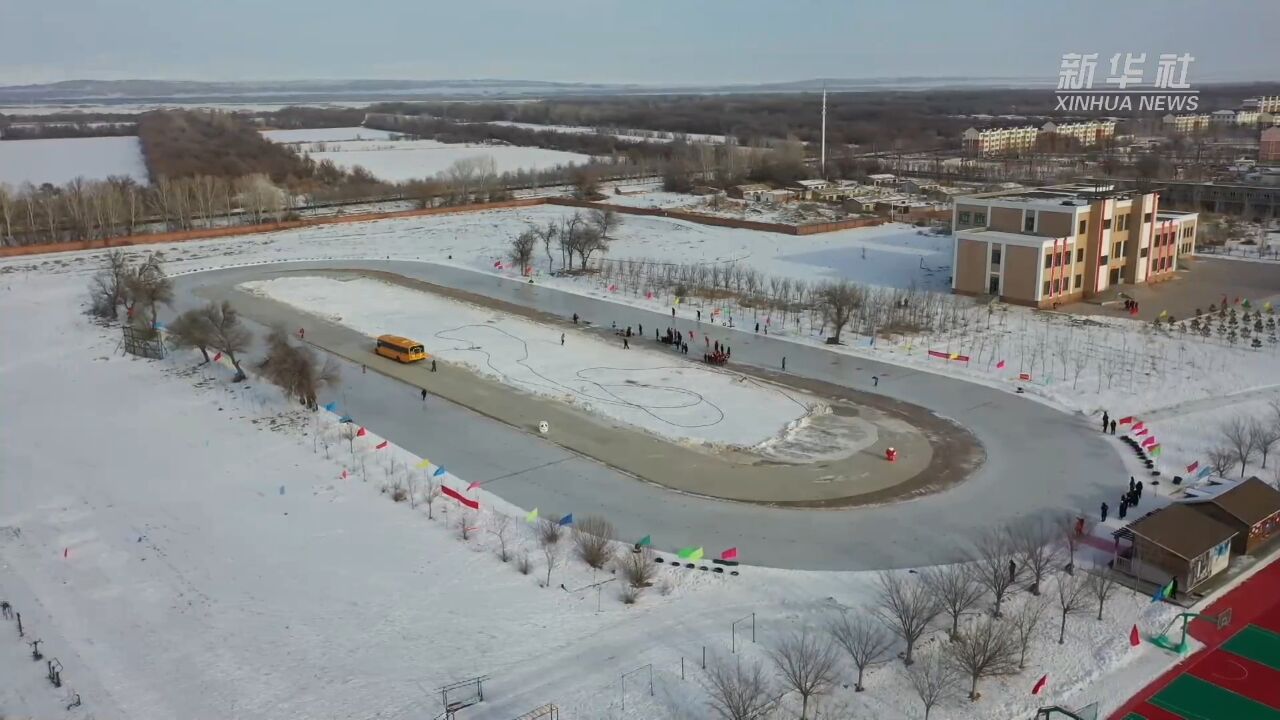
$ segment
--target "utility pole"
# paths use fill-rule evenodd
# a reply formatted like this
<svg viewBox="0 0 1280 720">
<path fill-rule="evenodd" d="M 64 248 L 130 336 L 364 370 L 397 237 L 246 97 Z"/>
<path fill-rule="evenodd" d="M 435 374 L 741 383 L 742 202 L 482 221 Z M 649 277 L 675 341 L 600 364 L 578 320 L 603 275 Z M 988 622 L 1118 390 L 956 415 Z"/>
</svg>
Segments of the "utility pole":
<svg viewBox="0 0 1280 720">
<path fill-rule="evenodd" d="M 825 165 L 826 145 L 827 100 L 827 93 L 824 85 L 822 100 L 821 125 L 820 171 L 822 179 L 826 179 Z"/>
</svg>

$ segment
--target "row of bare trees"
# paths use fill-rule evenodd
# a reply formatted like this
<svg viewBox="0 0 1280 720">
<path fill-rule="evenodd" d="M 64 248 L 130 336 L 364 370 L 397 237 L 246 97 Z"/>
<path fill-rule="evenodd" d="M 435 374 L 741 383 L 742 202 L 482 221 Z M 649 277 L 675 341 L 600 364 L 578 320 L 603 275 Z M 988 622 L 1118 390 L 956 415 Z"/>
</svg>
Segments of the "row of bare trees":
<svg viewBox="0 0 1280 720">
<path fill-rule="evenodd" d="M 1219 443 L 1207 450 L 1209 464 L 1219 476 L 1224 476 L 1238 465 L 1242 479 L 1246 476 L 1248 466 L 1256 460 L 1260 460 L 1260 467 L 1265 469 L 1270 455 L 1280 442 L 1280 400 L 1270 400 L 1266 416 L 1249 418 L 1235 417 L 1223 423 L 1219 429 Z M 1280 472 L 1277 472 L 1276 484 L 1280 484 Z"/>
<path fill-rule="evenodd" d="M 556 243 L 560 256 L 560 268 L 572 269 L 575 255 L 580 259 L 579 269 L 585 270 L 592 255 L 598 252 L 607 252 L 612 235 L 622 223 L 622 218 L 615 210 L 605 208 L 591 211 L 584 216 L 581 212 L 574 212 L 572 216 L 557 221 L 549 221 L 544 225 L 532 225 L 512 239 L 508 256 L 511 262 L 525 274 L 531 269 L 538 244 L 542 245 L 547 257 L 549 274 L 554 272 L 554 257 L 551 244 Z"/>
<path fill-rule="evenodd" d="M 980 699 L 979 683 L 986 678 L 1015 675 L 1026 668 L 1038 631 L 1051 607 L 1058 618 L 1058 644 L 1065 644 L 1068 618 L 1095 608 L 1098 621 L 1103 619 L 1106 602 L 1120 586 L 1106 568 L 1075 574 L 1074 555 L 1079 538 L 1075 519 L 1064 518 L 1056 522 L 1027 522 L 990 532 L 977 543 L 968 562 L 931 568 L 919 574 L 885 572 L 878 575 L 874 604 L 849 610 L 831 619 L 823 633 L 807 627 L 780 639 L 767 649 L 777 678 L 758 664 L 717 664 L 708 670 L 707 686 L 716 715 L 727 720 L 769 717 L 782 695 L 794 693 L 800 700 L 802 718 L 806 717 L 813 700 L 830 692 L 841 678 L 841 656 L 847 658 L 856 692 L 864 691 L 865 671 L 890 661 L 897 649 L 927 719 L 934 706 L 957 695 L 962 681 L 967 681 L 969 700 Z M 932 645 L 917 658 L 916 648 L 935 628 L 945 628 L 947 643 Z M 1003 606 L 1011 593 L 1022 587 L 1030 594 L 1012 613 Z M 1046 597 L 1041 590 L 1053 586 Z"/>
</svg>

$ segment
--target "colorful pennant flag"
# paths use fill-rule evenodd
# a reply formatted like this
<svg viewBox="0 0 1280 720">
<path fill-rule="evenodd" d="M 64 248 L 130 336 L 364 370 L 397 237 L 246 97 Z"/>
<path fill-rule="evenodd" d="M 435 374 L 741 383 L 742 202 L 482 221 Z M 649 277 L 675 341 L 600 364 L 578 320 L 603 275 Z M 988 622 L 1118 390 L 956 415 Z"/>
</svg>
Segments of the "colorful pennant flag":
<svg viewBox="0 0 1280 720">
<path fill-rule="evenodd" d="M 1140 445 L 1145 448 L 1149 448 L 1154 445 L 1157 444 L 1155 436 L 1147 436 Z"/>
<path fill-rule="evenodd" d="M 738 558 L 738 550 L 735 546 L 731 548 L 727 549 L 721 554 L 720 559 L 727 561 L 736 561 Z"/>
<path fill-rule="evenodd" d="M 344 480 L 348 478 L 348 472 L 345 468 L 340 475 L 341 479 L 345 479 Z"/>
<path fill-rule="evenodd" d="M 1135 419 L 1133 416 L 1127 416 L 1118 420 L 1118 424 L 1122 426 L 1128 424 L 1133 423 Z"/>
<path fill-rule="evenodd" d="M 702 559 L 704 555 L 704 549 L 701 547 L 699 547 L 689 555 L 689 559 L 693 561 L 698 561 Z"/>
<path fill-rule="evenodd" d="M 637 548 L 642 547 L 647 547 L 651 546 L 652 542 L 650 535 L 646 535 L 639 541 L 635 545 Z"/>
<path fill-rule="evenodd" d="M 222 352 L 217 352 L 219 353 L 216 353 L 212 360 L 212 362 L 219 362 L 222 356 Z"/>
<path fill-rule="evenodd" d="M 681 298 L 677 296 L 674 300 L 674 304 L 677 305 L 681 304 Z"/>
<path fill-rule="evenodd" d="M 326 411 L 333 412 L 337 411 L 338 405 L 336 401 L 335 401 L 325 404 L 323 407 Z"/>
<path fill-rule="evenodd" d="M 1135 623 L 1131 629 L 1129 637 L 1129 642 L 1132 647 L 1135 647 L 1141 644 L 1140 634 Z"/>
<path fill-rule="evenodd" d="M 1000 370 L 1004 369 L 1006 366 L 1006 362 L 1003 360 L 1001 360 L 997 363 L 996 368 Z"/>
<path fill-rule="evenodd" d="M 1168 598 L 1173 589 L 1174 580 L 1171 580 L 1168 584 L 1158 589 L 1152 597 L 1152 602 L 1158 602 Z"/>
<path fill-rule="evenodd" d="M 532 523 L 537 521 L 538 517 L 538 510 L 539 509 L 535 508 L 526 514 L 525 518 L 526 522 Z"/>
<path fill-rule="evenodd" d="M 1194 461 L 1194 462 L 1186 466 L 1186 472 L 1190 474 L 1190 473 L 1194 473 L 1198 470 L 1199 465 L 1198 461 Z"/>
<path fill-rule="evenodd" d="M 415 465 L 415 469 L 424 469 L 430 466 L 431 462 L 425 457 Z"/>
<path fill-rule="evenodd" d="M 385 440 L 375 445 L 375 449 L 380 450 L 387 448 L 389 446 L 389 442 Z"/>
<path fill-rule="evenodd" d="M 1197 474 L 1196 478 L 1204 478 L 1210 476 L 1212 473 L 1212 466 L 1203 466 Z"/>
<path fill-rule="evenodd" d="M 481 483 L 477 481 L 472 481 L 474 482 L 469 483 L 467 487 L 468 492 L 475 489 L 480 487 Z"/>
<path fill-rule="evenodd" d="M 437 466 L 433 473 L 433 477 L 440 477 L 446 474 L 446 470 L 441 466 Z"/>
<path fill-rule="evenodd" d="M 340 417 L 338 421 L 341 424 L 347 424 L 353 422 L 353 420 L 350 415 L 345 415 Z"/>
<path fill-rule="evenodd" d="M 1137 421 L 1133 426 L 1132 431 L 1139 431 L 1145 429 L 1145 425 L 1142 421 Z"/>
<path fill-rule="evenodd" d="M 1037 681 L 1033 687 L 1032 692 L 1033 695 L 1037 695 L 1043 690 L 1047 683 L 1047 674 L 1045 674 Z"/>
<path fill-rule="evenodd" d="M 363 437 L 367 435 L 366 429 L 362 425 L 356 433 L 356 437 Z"/>
<path fill-rule="evenodd" d="M 479 510 L 480 506 L 478 500 L 468 498 L 452 488 L 442 485 L 441 490 L 442 494 L 455 500 L 467 507 L 474 510 Z"/>
<path fill-rule="evenodd" d="M 562 526 L 568 526 L 573 524 L 573 517 L 572 513 L 566 515 L 559 520 L 558 524 Z"/>
<path fill-rule="evenodd" d="M 1133 433 L 1134 437 L 1141 437 L 1149 434 L 1149 429 L 1144 427 L 1143 428 Z"/>
<path fill-rule="evenodd" d="M 682 548 L 677 551 L 677 556 L 682 559 L 690 559 L 693 554 L 697 548 L 691 547 L 685 547 L 687 548 Z"/>
<path fill-rule="evenodd" d="M 1153 457 L 1159 457 L 1162 452 L 1162 446 L 1158 444 L 1153 446 L 1148 450 L 1149 454 Z"/>
</svg>

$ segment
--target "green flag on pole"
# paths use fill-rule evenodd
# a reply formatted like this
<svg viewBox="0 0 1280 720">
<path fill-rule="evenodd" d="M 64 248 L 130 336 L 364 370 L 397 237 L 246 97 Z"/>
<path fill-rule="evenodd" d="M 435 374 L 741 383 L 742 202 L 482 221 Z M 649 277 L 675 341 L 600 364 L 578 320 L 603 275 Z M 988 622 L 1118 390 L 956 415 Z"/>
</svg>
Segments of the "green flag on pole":
<svg viewBox="0 0 1280 720">
<path fill-rule="evenodd" d="M 646 535 L 634 545 L 637 547 L 647 547 L 651 546 L 651 535 Z"/>
<path fill-rule="evenodd" d="M 679 549 L 677 552 L 678 557 L 685 560 L 691 559 L 693 555 L 698 549 L 693 547 L 688 547 Z"/>
</svg>

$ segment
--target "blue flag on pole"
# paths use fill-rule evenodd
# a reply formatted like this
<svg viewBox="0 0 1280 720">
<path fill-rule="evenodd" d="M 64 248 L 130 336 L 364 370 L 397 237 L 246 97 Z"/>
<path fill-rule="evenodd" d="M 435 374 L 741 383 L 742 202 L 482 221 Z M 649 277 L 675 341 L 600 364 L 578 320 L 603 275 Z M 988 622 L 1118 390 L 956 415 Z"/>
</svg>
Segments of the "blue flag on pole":
<svg viewBox="0 0 1280 720">
<path fill-rule="evenodd" d="M 433 473 L 433 477 L 439 477 L 445 475 L 446 471 L 442 466 L 438 466 Z"/>
<path fill-rule="evenodd" d="M 571 512 L 562 518 L 561 518 L 558 524 L 562 526 L 573 525 L 573 516 Z"/>
<path fill-rule="evenodd" d="M 1200 478 L 1208 477 L 1212 472 L 1212 467 L 1206 465 L 1197 473 L 1197 477 Z"/>
<path fill-rule="evenodd" d="M 348 415 L 344 415 L 339 418 L 339 423 L 350 423 L 354 420 Z"/>
<path fill-rule="evenodd" d="M 338 405 L 336 401 L 325 404 L 323 407 L 327 411 L 332 412 L 336 412 Z"/>
</svg>

